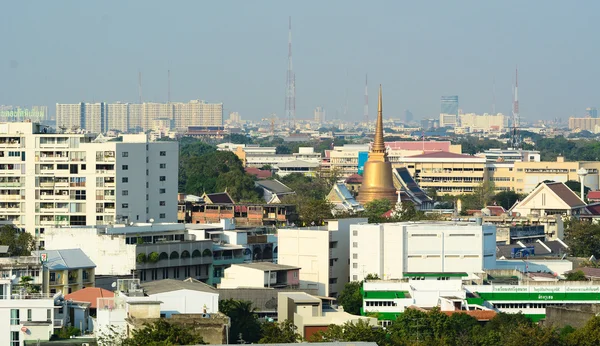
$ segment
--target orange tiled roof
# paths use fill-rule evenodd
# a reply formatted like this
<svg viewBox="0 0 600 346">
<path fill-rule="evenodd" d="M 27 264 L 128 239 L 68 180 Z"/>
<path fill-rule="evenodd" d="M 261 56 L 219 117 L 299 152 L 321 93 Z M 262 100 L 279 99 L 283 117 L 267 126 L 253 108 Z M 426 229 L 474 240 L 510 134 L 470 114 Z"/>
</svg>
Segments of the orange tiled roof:
<svg viewBox="0 0 600 346">
<path fill-rule="evenodd" d="M 109 291 L 101 288 L 93 287 L 87 287 L 82 289 L 66 295 L 65 298 L 66 300 L 70 300 L 82 302 L 87 302 L 91 303 L 90 308 L 97 308 L 97 298 L 107 298 L 114 297 L 114 292 Z"/>
<path fill-rule="evenodd" d="M 497 313 L 495 311 L 491 310 L 456 310 L 454 311 L 440 311 L 443 313 L 449 316 L 455 313 L 464 313 L 475 318 L 479 321 L 488 321 L 495 317 Z"/>
</svg>

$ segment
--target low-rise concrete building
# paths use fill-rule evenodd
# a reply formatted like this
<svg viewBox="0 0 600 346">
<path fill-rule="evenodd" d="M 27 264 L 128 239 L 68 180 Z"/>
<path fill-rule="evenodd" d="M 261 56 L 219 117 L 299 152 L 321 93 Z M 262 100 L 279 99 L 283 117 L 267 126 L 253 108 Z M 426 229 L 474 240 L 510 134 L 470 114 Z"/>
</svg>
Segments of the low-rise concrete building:
<svg viewBox="0 0 600 346">
<path fill-rule="evenodd" d="M 168 318 L 175 314 L 203 314 L 218 313 L 219 294 L 215 288 L 200 281 L 189 278 L 185 280 L 178 280 L 168 279 L 148 282 L 141 285 L 144 292 L 148 297 L 161 302 L 160 307 L 160 316 Z"/>
<path fill-rule="evenodd" d="M 41 250 L 32 252 L 33 255 L 42 258 L 46 257 L 43 261 L 44 273 L 44 286 L 43 291 L 53 294 L 60 292 L 65 295 L 86 287 L 94 287 L 95 283 L 95 271 L 96 265 L 80 248 L 75 249 Z"/>
<path fill-rule="evenodd" d="M 235 264 L 225 270 L 225 275 L 221 280 L 219 288 L 236 288 L 240 287 L 261 288 L 267 287 L 280 288 L 288 288 L 297 289 L 299 286 L 299 267 L 265 262 L 252 263 Z"/>
</svg>

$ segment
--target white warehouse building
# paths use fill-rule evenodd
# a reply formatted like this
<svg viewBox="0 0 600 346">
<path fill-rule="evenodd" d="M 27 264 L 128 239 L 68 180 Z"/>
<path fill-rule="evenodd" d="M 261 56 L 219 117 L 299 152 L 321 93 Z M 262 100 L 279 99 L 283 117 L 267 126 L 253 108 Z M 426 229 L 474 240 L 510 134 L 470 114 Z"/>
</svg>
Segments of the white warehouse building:
<svg viewBox="0 0 600 346">
<path fill-rule="evenodd" d="M 177 222 L 178 142 L 149 142 L 145 134 L 133 135 L 123 135 L 122 140 L 108 140 L 101 136 L 96 137 L 85 134 L 67 133 L 63 134 L 53 133 L 52 129 L 30 122 L 15 123 L 0 123 L 0 222 L 13 224 L 39 237 L 42 247 L 44 228 L 52 226 L 106 225 L 118 222 L 146 222 L 151 219 L 161 222 Z"/>
<path fill-rule="evenodd" d="M 350 226 L 350 281 L 363 281 L 368 274 L 375 274 L 386 280 L 404 278 L 403 273 L 426 272 L 453 273 L 458 272 L 481 273 L 486 269 L 494 269 L 496 265 L 496 226 L 487 224 L 479 225 L 471 223 L 436 222 L 416 223 L 356 224 Z"/>
</svg>

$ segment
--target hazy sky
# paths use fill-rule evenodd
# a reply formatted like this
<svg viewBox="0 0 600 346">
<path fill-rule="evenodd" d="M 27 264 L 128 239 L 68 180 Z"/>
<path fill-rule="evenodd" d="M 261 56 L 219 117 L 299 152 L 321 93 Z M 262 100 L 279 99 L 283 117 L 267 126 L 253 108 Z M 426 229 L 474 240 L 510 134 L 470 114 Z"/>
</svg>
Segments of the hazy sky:
<svg viewBox="0 0 600 346">
<path fill-rule="evenodd" d="M 147 1 L 1 1 L 0 8 L 0 104 L 25 105 L 46 104 L 54 115 L 54 103 L 138 101 L 138 70 L 143 72 L 143 100 L 167 101 L 167 69 L 171 70 L 171 99 L 176 102 L 197 99 L 224 103 L 225 112 L 239 111 L 243 118 L 258 119 L 274 112 L 283 117 L 287 62 L 288 16 L 292 15 L 294 68 L 296 75 L 297 118 L 309 118 L 315 106 L 324 106 L 329 118 L 343 108 L 348 94 L 348 119 L 359 120 L 363 117 L 365 72 L 369 77 L 370 111 L 372 119 L 376 111 L 376 84 L 384 84 L 384 117 L 399 117 L 409 108 L 416 118 L 439 115 L 441 95 L 459 95 L 461 108 L 466 112 L 491 112 L 495 79 L 496 111 L 510 112 L 515 65 L 519 66 L 519 96 L 522 119 L 548 119 L 583 114 L 587 106 L 600 106 L 598 85 L 600 66 L 600 1 L 331 1 Z"/>
</svg>

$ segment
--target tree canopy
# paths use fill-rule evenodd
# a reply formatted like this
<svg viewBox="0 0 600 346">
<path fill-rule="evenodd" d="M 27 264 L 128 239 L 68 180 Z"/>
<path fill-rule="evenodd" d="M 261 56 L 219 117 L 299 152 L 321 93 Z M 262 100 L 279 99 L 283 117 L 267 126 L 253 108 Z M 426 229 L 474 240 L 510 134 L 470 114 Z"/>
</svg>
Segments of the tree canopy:
<svg viewBox="0 0 600 346">
<path fill-rule="evenodd" d="M 248 301 L 229 299 L 219 301 L 219 311 L 230 317 L 231 321 L 231 326 L 229 330 L 229 340 L 235 343 L 236 340 L 242 339 L 247 342 L 254 343 L 258 341 L 261 337 L 261 326 L 255 313 L 256 308 L 252 307 L 252 302 Z"/>
<path fill-rule="evenodd" d="M 36 246 L 35 239 L 30 233 L 26 232 L 21 232 L 17 229 L 10 225 L 4 225 L 0 227 L 0 245 L 9 246 L 8 255 L 13 256 L 27 256 L 31 255 L 31 251 L 35 250 Z"/>
<path fill-rule="evenodd" d="M 593 254 L 593 256 L 600 259 L 600 225 L 579 220 L 580 219 L 572 218 L 564 222 L 564 227 L 565 241 L 569 246 L 569 251 L 572 256 L 590 258 Z"/>
</svg>

